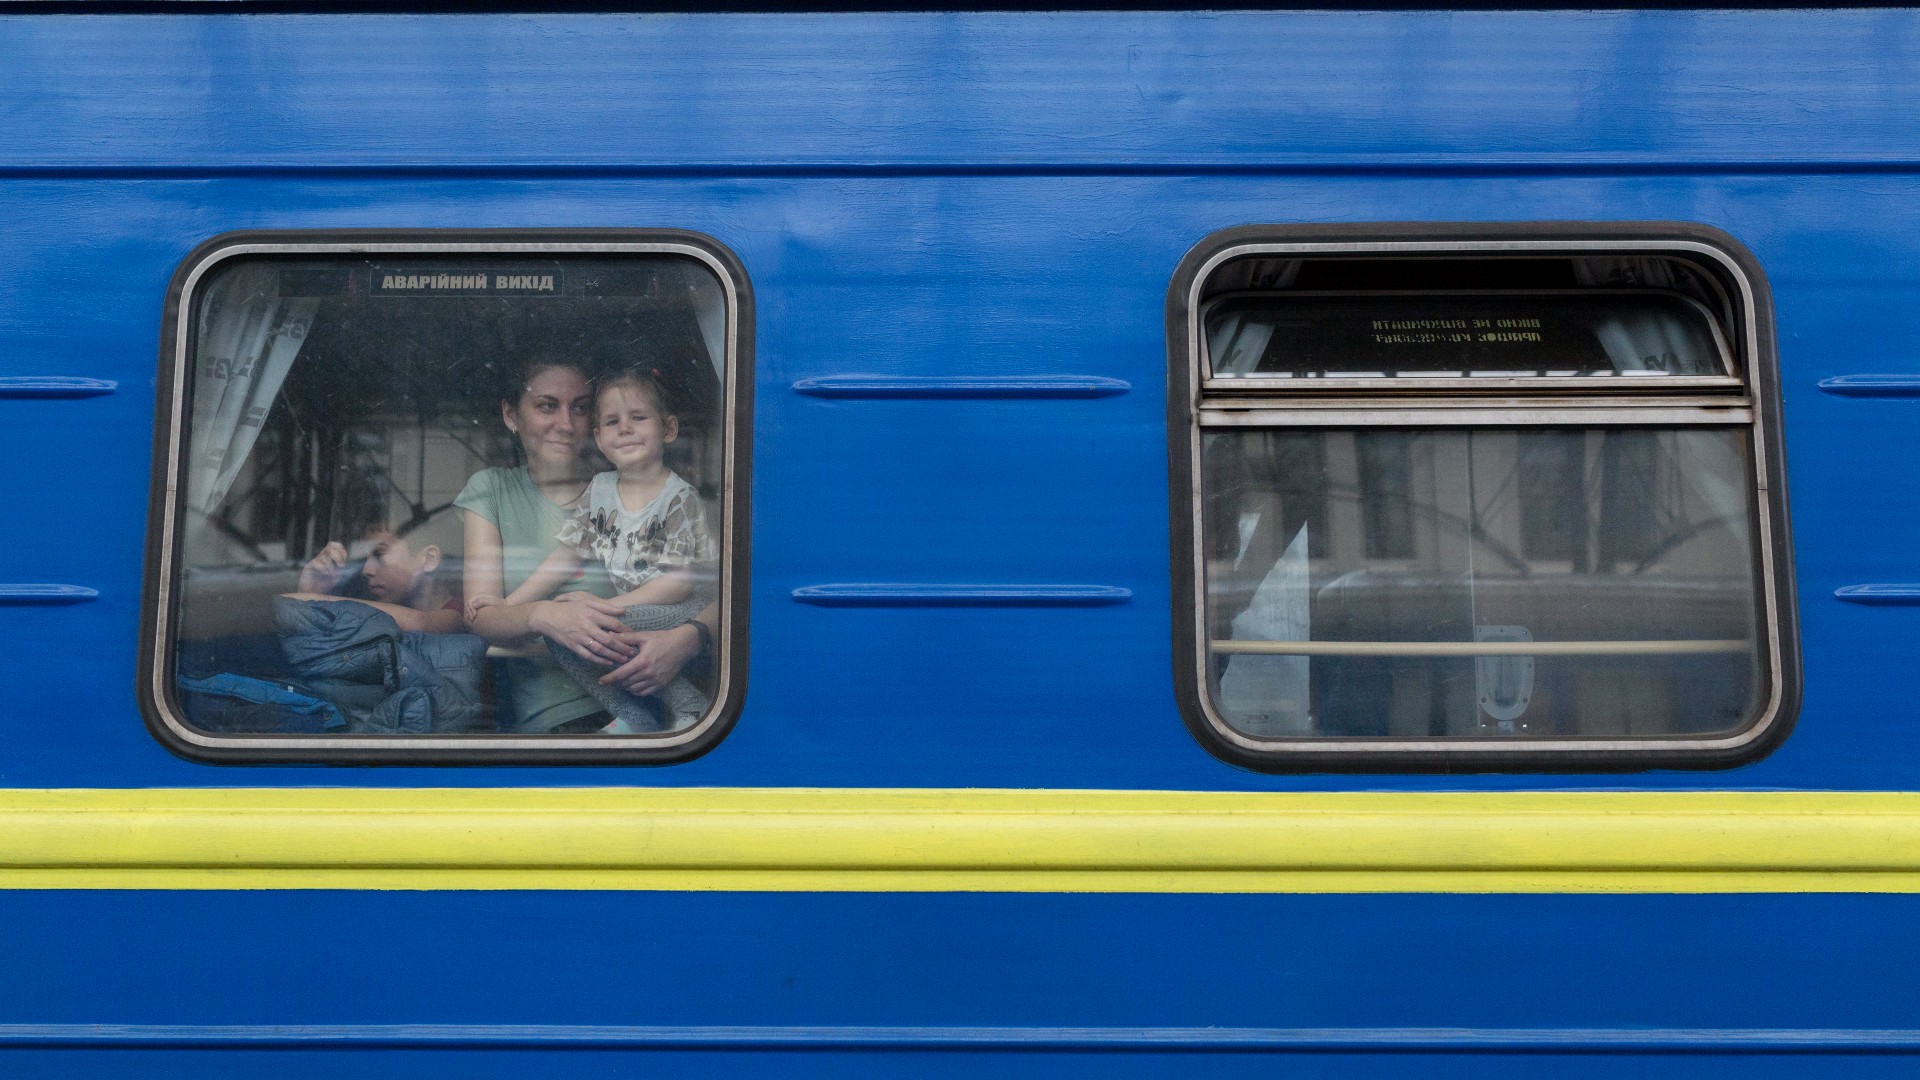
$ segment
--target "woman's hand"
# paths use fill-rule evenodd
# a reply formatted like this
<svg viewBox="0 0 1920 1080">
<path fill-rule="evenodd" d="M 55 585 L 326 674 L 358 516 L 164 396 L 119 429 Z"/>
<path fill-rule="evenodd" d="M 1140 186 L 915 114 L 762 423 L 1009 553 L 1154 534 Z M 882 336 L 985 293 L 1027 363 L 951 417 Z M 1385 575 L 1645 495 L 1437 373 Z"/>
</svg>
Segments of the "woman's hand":
<svg viewBox="0 0 1920 1080">
<path fill-rule="evenodd" d="M 656 693 L 670 683 L 701 650 L 700 632 L 689 623 L 663 631 L 640 631 L 623 628 L 620 634 L 621 644 L 632 651 L 633 656 L 600 679 L 601 684 L 614 685 L 631 694 L 642 696 Z"/>
<path fill-rule="evenodd" d="M 315 556 L 304 565 L 299 576 L 298 591 L 304 593 L 333 594 L 350 574 L 346 565 L 349 557 L 346 549 L 340 542 L 328 542 Z"/>
<path fill-rule="evenodd" d="M 528 626 L 531 630 L 567 648 L 589 662 L 612 666 L 623 664 L 633 655 L 634 647 L 627 644 L 621 637 L 628 630 L 619 617 L 624 608 L 595 597 L 567 602 L 539 601 L 529 606 Z"/>
</svg>

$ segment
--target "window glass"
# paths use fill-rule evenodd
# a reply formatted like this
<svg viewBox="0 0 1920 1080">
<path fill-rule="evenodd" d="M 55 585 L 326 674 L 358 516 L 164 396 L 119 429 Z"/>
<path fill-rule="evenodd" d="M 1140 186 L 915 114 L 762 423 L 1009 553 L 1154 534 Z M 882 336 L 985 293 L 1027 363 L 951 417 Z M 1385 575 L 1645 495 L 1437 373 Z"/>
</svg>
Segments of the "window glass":
<svg viewBox="0 0 1920 1080">
<path fill-rule="evenodd" d="M 1671 294 L 1621 293 L 1516 296 L 1496 293 L 1431 296 L 1284 294 L 1229 297 L 1212 304 L 1204 324 L 1215 378 L 1417 377 L 1480 376 L 1716 376 L 1726 374 L 1708 312 L 1694 301 Z"/>
<path fill-rule="evenodd" d="M 1189 727 L 1216 755 L 1257 768 L 1625 768 L 1738 764 L 1765 752 L 1785 732 L 1797 694 L 1777 398 L 1763 278 L 1735 241 L 1710 229 L 1682 225 L 1643 245 L 1610 226 L 1263 226 L 1218 233 L 1191 251 L 1170 294 L 1169 341 L 1176 513 L 1178 687 Z"/>
<path fill-rule="evenodd" d="M 1488 429 L 1431 430 L 1241 430 L 1207 434 L 1203 440 L 1206 609 L 1211 694 L 1219 716 L 1254 737 L 1660 736 L 1732 731 L 1747 721 L 1758 693 L 1757 576 L 1749 438 L 1743 429 Z"/>
<path fill-rule="evenodd" d="M 214 261 L 184 298 L 173 569 L 169 602 L 171 699 L 186 730 L 201 736 L 304 740 L 681 739 L 714 718 L 724 670 L 731 375 L 729 287 L 709 262 L 690 254 L 420 253 L 386 255 L 244 254 Z M 682 661 L 666 684 L 636 692 L 626 662 L 649 633 L 672 634 Z"/>
</svg>

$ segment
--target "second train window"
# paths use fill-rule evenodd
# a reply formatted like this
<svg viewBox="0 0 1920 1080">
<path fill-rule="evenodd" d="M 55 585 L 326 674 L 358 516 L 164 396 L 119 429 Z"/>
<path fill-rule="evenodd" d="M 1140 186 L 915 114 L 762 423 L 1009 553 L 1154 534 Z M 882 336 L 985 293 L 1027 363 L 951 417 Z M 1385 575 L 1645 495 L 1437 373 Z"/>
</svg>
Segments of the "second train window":
<svg viewBox="0 0 1920 1080">
<path fill-rule="evenodd" d="M 1574 256 L 1427 252 L 1362 256 L 1260 246 L 1217 262 L 1194 286 L 1190 344 L 1193 681 L 1209 737 L 1249 763 L 1432 753 L 1516 762 L 1627 753 L 1639 762 L 1747 743 L 1780 712 L 1782 660 L 1773 552 L 1782 534 L 1779 504 L 1770 502 L 1765 420 L 1743 278 L 1711 252 L 1661 253 L 1655 248 Z"/>
</svg>

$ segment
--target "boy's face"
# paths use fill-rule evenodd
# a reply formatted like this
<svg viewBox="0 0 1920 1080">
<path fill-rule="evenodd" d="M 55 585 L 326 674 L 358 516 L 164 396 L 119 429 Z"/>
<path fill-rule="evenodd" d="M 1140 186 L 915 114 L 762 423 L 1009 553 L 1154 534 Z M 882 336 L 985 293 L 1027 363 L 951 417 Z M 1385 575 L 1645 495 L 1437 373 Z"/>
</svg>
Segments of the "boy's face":
<svg viewBox="0 0 1920 1080">
<path fill-rule="evenodd" d="M 368 582 L 368 591 L 372 598 L 384 602 L 403 604 L 407 602 L 420 575 L 431 569 L 429 552 L 413 553 L 408 543 L 389 530 L 370 535 L 371 548 L 361 569 Z"/>
</svg>

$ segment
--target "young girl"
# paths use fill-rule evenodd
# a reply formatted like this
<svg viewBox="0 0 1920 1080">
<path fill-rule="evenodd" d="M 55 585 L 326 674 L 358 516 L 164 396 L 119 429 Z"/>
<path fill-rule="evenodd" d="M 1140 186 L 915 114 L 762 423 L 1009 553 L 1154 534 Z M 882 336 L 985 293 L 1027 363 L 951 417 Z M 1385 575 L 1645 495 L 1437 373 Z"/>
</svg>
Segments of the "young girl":
<svg viewBox="0 0 1920 1080">
<path fill-rule="evenodd" d="M 665 447 L 678 438 L 678 420 L 667 408 L 664 392 L 655 378 L 633 368 L 599 382 L 593 415 L 595 444 L 616 469 L 593 476 L 580 509 L 567 519 L 556 536 L 561 545 L 508 597 L 476 596 L 465 607 L 468 621 L 487 606 L 528 604 L 548 598 L 579 575 L 587 559 L 599 561 L 622 593 L 611 601 L 628 607 L 621 621 L 637 630 L 665 630 L 694 618 L 707 604 L 698 575 L 716 559 L 716 548 L 705 522 L 703 504 L 694 488 L 664 465 Z M 548 642 L 555 660 L 615 718 L 605 732 L 626 733 L 680 729 L 697 721 L 709 705 L 705 695 L 684 678 L 676 678 L 658 693 L 659 714 L 645 701 L 599 681 L 608 669 L 581 660 L 572 650 Z M 562 601 L 592 597 L 588 592 L 570 592 L 557 597 Z"/>
</svg>

